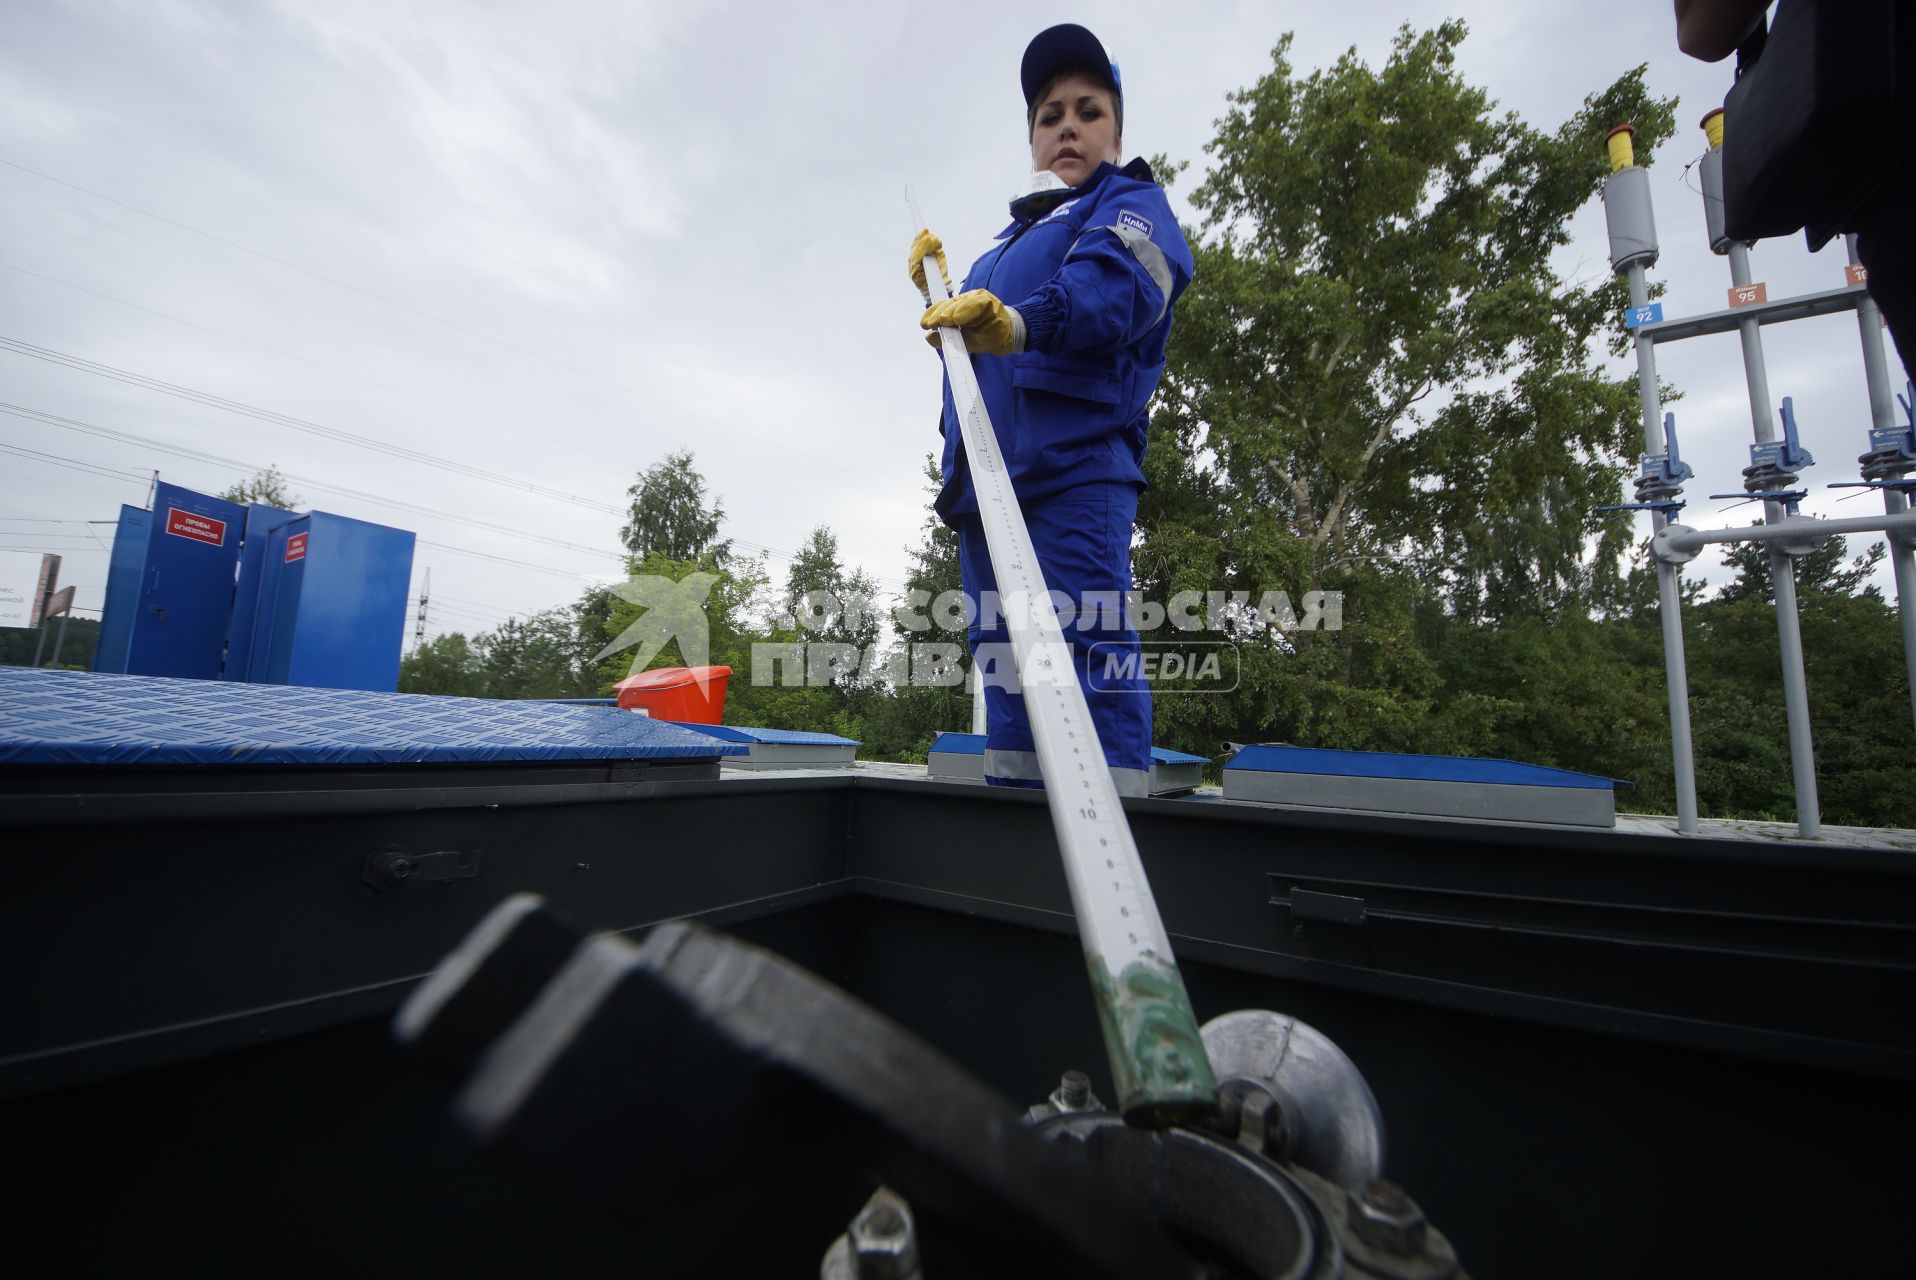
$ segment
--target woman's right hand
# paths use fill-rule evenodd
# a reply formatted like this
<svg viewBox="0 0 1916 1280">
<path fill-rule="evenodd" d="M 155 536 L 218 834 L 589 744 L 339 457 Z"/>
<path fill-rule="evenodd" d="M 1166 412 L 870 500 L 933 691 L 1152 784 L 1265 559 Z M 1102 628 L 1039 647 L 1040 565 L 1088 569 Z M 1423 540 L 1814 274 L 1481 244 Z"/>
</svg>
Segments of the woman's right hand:
<svg viewBox="0 0 1916 1280">
<path fill-rule="evenodd" d="M 941 241 L 927 228 L 917 234 L 908 253 L 908 270 L 911 279 L 929 306 L 931 301 L 924 266 L 924 259 L 929 254 L 935 254 L 947 295 L 951 292 L 949 269 Z"/>
</svg>

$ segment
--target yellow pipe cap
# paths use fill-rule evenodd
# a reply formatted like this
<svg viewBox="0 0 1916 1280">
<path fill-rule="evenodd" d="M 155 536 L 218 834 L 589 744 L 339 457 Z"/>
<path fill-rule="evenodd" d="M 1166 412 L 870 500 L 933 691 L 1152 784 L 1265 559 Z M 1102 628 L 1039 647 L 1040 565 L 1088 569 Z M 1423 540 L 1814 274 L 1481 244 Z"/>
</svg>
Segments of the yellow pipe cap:
<svg viewBox="0 0 1916 1280">
<path fill-rule="evenodd" d="M 1706 114 L 1698 124 L 1705 132 L 1711 149 L 1719 149 L 1723 146 L 1724 124 L 1724 109 L 1716 108 Z"/>
<path fill-rule="evenodd" d="M 1633 140 L 1635 126 L 1628 122 L 1615 127 L 1608 132 L 1605 139 L 1613 173 L 1634 165 Z"/>
</svg>

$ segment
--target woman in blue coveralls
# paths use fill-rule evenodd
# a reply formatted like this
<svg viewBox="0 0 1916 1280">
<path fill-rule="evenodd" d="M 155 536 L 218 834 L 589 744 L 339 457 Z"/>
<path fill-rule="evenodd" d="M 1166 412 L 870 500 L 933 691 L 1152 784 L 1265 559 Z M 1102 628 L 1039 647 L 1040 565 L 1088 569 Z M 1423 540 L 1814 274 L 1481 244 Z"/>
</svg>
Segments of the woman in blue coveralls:
<svg viewBox="0 0 1916 1280">
<path fill-rule="evenodd" d="M 1130 545 L 1143 472 L 1149 402 L 1162 373 L 1174 304 L 1192 277 L 1192 258 L 1166 198 L 1142 158 L 1121 166 L 1122 100 L 1118 70 L 1094 35 L 1070 23 L 1040 32 L 1026 50 L 1021 69 L 1033 171 L 1031 191 L 1010 203 L 1012 222 L 966 275 L 963 292 L 923 313 L 923 328 L 960 327 L 1048 586 L 1073 605 L 1063 628 L 1120 794 L 1145 795 L 1150 770 L 1151 700 L 1136 658 L 1139 638 L 1120 606 L 1131 586 Z M 1042 786 L 1023 697 L 1016 692 L 1007 630 L 987 613 L 969 627 L 969 640 L 987 692 L 986 779 L 995 785 Z M 942 486 L 934 508 L 959 535 L 964 592 L 975 607 L 996 589 L 948 382 L 944 389 Z M 914 282 L 925 289 L 922 263 L 929 252 L 947 269 L 937 237 L 924 230 L 909 251 Z"/>
</svg>

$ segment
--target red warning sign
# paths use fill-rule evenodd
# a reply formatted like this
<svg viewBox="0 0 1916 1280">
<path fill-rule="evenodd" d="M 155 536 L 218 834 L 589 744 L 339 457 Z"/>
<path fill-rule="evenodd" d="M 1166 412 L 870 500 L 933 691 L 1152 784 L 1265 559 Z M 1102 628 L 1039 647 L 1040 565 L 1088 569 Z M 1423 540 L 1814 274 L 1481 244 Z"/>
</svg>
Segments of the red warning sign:
<svg viewBox="0 0 1916 1280">
<path fill-rule="evenodd" d="M 227 522 L 209 517 L 199 515 L 169 506 L 165 528 L 166 533 L 218 546 L 223 545 Z"/>
<path fill-rule="evenodd" d="M 1744 286 L 1733 286 L 1728 292 L 1730 307 L 1736 307 L 1761 304 L 1767 301 L 1767 292 L 1766 283 L 1760 282 Z"/>
<path fill-rule="evenodd" d="M 284 560 L 288 563 L 303 559 L 306 554 L 309 532 L 301 532 L 289 536 L 286 546 Z"/>
</svg>

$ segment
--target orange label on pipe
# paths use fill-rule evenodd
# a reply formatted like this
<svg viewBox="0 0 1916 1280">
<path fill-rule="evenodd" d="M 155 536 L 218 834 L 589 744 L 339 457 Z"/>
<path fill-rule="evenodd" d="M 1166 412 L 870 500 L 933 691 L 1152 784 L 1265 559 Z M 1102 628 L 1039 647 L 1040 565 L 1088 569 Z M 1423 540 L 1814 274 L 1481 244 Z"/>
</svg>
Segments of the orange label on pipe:
<svg viewBox="0 0 1916 1280">
<path fill-rule="evenodd" d="M 1767 302 L 1767 292 L 1766 283 L 1758 282 L 1747 286 L 1732 286 L 1728 292 L 1729 304 L 1732 308 L 1761 304 Z"/>
<path fill-rule="evenodd" d="M 1852 286 L 1863 286 L 1867 284 L 1868 273 L 1866 267 L 1859 263 L 1850 263 L 1845 266 L 1845 275 L 1847 283 Z"/>
</svg>

